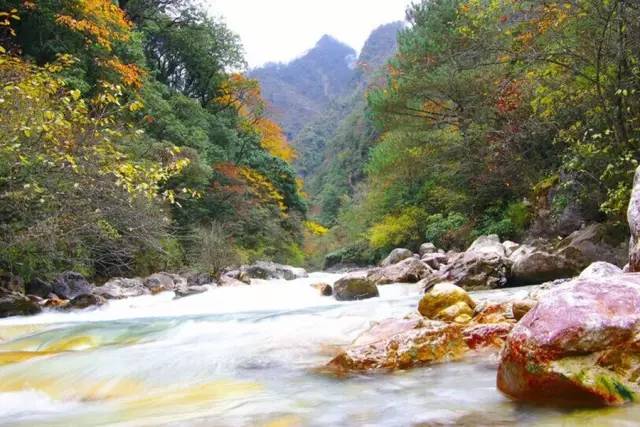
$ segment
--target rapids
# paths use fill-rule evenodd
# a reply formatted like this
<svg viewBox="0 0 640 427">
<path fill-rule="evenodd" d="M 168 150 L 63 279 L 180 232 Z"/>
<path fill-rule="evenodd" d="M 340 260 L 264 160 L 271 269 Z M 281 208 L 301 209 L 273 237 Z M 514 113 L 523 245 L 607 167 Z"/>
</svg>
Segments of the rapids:
<svg viewBox="0 0 640 427">
<path fill-rule="evenodd" d="M 640 406 L 598 410 L 570 410 L 524 406 L 510 401 L 495 390 L 496 356 L 483 356 L 406 372 L 333 378 L 315 370 L 375 321 L 415 311 L 420 291 L 415 285 L 381 285 L 379 298 L 355 302 L 340 302 L 321 296 L 308 284 L 321 281 L 332 283 L 341 276 L 314 272 L 309 278 L 292 281 L 254 281 L 253 286 L 213 288 L 206 293 L 174 301 L 171 293 L 110 302 L 101 308 L 65 313 L 51 311 L 30 317 L 17 317 L 0 320 L 0 426 L 77 426 L 90 425 L 147 426 L 165 425 L 230 426 L 345 426 L 484 425 L 636 425 L 640 417 Z M 514 294 L 526 295 L 527 289 L 517 289 L 473 293 L 474 299 L 502 299 Z"/>
</svg>

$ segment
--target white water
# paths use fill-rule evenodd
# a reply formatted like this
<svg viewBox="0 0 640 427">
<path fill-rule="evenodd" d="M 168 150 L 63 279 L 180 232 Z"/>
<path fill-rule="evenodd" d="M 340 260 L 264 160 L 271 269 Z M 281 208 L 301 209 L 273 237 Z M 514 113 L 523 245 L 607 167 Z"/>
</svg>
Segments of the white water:
<svg viewBox="0 0 640 427">
<path fill-rule="evenodd" d="M 515 425 L 634 425 L 640 414 L 634 406 L 604 411 L 564 411 L 515 405 L 495 390 L 495 356 L 476 357 L 465 361 L 385 375 L 360 375 L 339 379 L 318 373 L 315 369 L 328 362 L 341 346 L 346 345 L 375 321 L 414 312 L 420 293 L 416 285 L 381 285 L 381 297 L 358 302 L 337 302 L 334 298 L 322 297 L 308 284 L 321 281 L 332 283 L 340 276 L 315 272 L 310 278 L 293 281 L 257 281 L 246 287 L 213 288 L 206 293 L 173 301 L 171 293 L 111 302 L 102 308 L 69 313 L 48 312 L 35 316 L 0 320 L 0 426 L 120 425 L 125 426 L 185 425 L 208 426 L 294 426 Z M 526 289 L 475 294 L 475 298 L 500 298 Z"/>
</svg>

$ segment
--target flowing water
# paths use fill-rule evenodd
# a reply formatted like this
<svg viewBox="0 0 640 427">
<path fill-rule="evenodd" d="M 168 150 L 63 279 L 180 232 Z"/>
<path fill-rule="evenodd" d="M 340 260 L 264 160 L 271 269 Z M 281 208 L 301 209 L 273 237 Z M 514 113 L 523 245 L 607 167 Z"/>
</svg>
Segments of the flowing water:
<svg viewBox="0 0 640 427">
<path fill-rule="evenodd" d="M 321 296 L 308 284 L 320 281 L 332 283 L 340 276 L 316 272 L 308 278 L 291 281 L 258 281 L 247 287 L 214 288 L 203 294 L 174 301 L 172 293 L 114 301 L 103 307 L 68 313 L 47 312 L 31 317 L 19 317 L 0 320 L 0 426 L 39 426 L 111 425 L 130 426 L 185 425 L 208 426 L 352 426 L 487 425 L 636 425 L 640 420 L 640 405 L 607 410 L 559 410 L 518 405 L 503 397 L 495 388 L 496 357 L 487 355 L 456 362 L 391 374 L 359 375 L 339 379 L 319 373 L 316 368 L 330 360 L 340 346 L 348 344 L 374 321 L 415 311 L 420 291 L 415 285 L 391 285 L 380 287 L 382 297 L 358 302 L 340 302 Z M 519 290 L 476 293 L 474 298 L 502 298 Z"/>
</svg>

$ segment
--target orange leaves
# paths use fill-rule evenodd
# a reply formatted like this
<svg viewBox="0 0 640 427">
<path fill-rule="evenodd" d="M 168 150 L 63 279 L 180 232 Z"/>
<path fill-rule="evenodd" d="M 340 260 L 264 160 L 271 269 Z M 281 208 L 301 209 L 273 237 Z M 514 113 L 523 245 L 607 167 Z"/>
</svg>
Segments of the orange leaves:
<svg viewBox="0 0 640 427">
<path fill-rule="evenodd" d="M 111 52 L 113 41 L 128 41 L 130 34 L 131 24 L 126 18 L 123 10 L 109 0 L 76 0 L 70 10 L 65 11 L 56 17 L 57 23 L 84 35 L 87 44 L 95 43 Z"/>
<path fill-rule="evenodd" d="M 140 89 L 142 86 L 143 71 L 136 64 L 124 64 L 118 59 L 114 57 L 104 61 L 104 65 L 116 72 L 120 77 L 124 84 L 135 89 Z"/>
<path fill-rule="evenodd" d="M 292 146 L 288 142 L 281 128 L 277 123 L 265 118 L 259 118 L 254 125 L 257 131 L 261 136 L 261 147 L 274 156 L 279 158 L 287 162 L 292 162 L 296 157 L 296 153 Z"/>
</svg>

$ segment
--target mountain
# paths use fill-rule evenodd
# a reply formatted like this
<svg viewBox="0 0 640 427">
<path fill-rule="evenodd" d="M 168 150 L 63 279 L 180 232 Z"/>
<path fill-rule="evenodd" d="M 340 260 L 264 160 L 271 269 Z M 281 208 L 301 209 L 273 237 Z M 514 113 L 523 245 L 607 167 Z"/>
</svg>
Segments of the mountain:
<svg viewBox="0 0 640 427">
<path fill-rule="evenodd" d="M 319 115 L 331 101 L 344 95 L 349 91 L 356 72 L 354 67 L 357 53 L 350 47 L 325 34 L 314 47 L 301 57 L 287 64 L 268 64 L 264 67 L 252 70 L 249 75 L 260 82 L 263 96 L 270 106 L 269 116 L 280 123 L 289 139 L 293 140 L 304 126 Z"/>
</svg>

